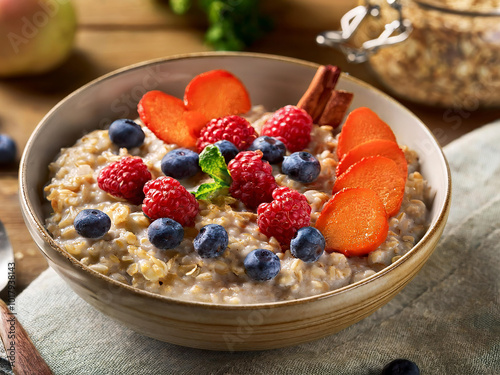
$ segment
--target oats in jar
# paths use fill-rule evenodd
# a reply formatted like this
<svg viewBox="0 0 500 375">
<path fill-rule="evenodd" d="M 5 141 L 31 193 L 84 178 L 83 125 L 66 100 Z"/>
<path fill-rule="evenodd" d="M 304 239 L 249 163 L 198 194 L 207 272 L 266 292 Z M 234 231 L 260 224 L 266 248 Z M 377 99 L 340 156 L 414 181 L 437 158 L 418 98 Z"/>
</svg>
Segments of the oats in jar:
<svg viewBox="0 0 500 375">
<path fill-rule="evenodd" d="M 408 38 L 404 42 L 381 48 L 369 57 L 370 66 L 382 83 L 391 91 L 399 96 L 412 101 L 449 108 L 461 108 L 473 111 L 479 107 L 495 107 L 500 105 L 500 47 L 498 43 L 498 36 L 500 32 L 500 2 L 496 0 L 401 0 L 403 17 L 411 22 L 412 30 Z M 385 0 L 375 0 L 370 3 L 381 6 L 380 17 L 367 17 L 353 37 L 353 42 L 360 46 L 364 41 L 377 38 L 388 24 L 398 18 L 395 11 L 391 9 Z"/>
</svg>

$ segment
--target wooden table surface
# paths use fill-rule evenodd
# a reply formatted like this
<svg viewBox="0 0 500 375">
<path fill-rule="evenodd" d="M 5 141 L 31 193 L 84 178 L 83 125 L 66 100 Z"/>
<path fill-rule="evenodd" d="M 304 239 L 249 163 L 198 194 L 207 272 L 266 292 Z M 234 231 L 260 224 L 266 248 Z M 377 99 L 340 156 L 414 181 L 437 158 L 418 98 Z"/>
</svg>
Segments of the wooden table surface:
<svg viewBox="0 0 500 375">
<path fill-rule="evenodd" d="M 130 64 L 145 60 L 177 54 L 212 50 L 203 41 L 205 22 L 201 15 L 182 17 L 174 15 L 169 11 L 167 0 L 73 0 L 78 16 L 79 26 L 72 55 L 61 67 L 50 73 L 37 77 L 0 80 L 0 133 L 6 133 L 14 137 L 21 151 L 38 122 L 58 101 L 83 84 L 103 74 Z M 374 85 L 379 86 L 365 65 L 349 65 L 338 52 L 315 45 L 315 36 L 321 31 L 337 28 L 339 16 L 355 4 L 356 0 L 276 0 L 272 2 L 261 1 L 276 21 L 275 30 L 251 47 L 249 51 L 277 54 L 299 58 L 323 64 L 339 65 L 343 70 Z M 15 252 L 17 285 L 19 291 L 26 287 L 47 265 L 25 227 L 21 214 L 17 195 L 18 191 L 17 166 L 12 166 L 0 169 L 0 218 L 5 224 Z M 441 144 L 445 145 L 457 137 L 500 117 L 500 110 L 455 109 L 451 110 L 431 108 L 403 102 L 432 129 Z"/>
</svg>

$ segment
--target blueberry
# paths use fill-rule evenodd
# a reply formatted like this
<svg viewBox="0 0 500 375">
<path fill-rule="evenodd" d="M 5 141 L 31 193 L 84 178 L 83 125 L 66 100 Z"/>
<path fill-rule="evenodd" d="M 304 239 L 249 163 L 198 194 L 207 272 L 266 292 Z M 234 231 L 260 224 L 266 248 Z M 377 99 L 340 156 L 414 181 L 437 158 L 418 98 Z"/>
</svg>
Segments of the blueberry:
<svg viewBox="0 0 500 375">
<path fill-rule="evenodd" d="M 225 229 L 221 225 L 213 224 L 208 224 L 200 229 L 199 233 L 194 240 L 194 247 L 198 254 L 203 258 L 212 258 L 217 257 L 222 255 L 226 249 L 228 245 L 228 235 Z"/>
<path fill-rule="evenodd" d="M 89 238 L 99 238 L 105 235 L 109 230 L 111 226 L 111 221 L 108 215 L 101 211 L 96 209 L 85 209 L 78 213 L 74 221 L 74 225 L 75 229 L 82 237 Z"/>
<path fill-rule="evenodd" d="M 254 140 L 254 141 L 248 150 L 254 151 L 257 150 L 261 150 L 263 154 L 263 159 L 268 161 L 271 164 L 276 164 L 282 162 L 284 158 L 286 151 L 286 147 L 284 143 L 277 139 L 273 137 L 265 136 L 261 136 Z"/>
<path fill-rule="evenodd" d="M 405 359 L 396 359 L 385 366 L 382 371 L 382 375 L 419 375 L 420 373 L 418 366 L 413 362 L 409 360 Z"/>
<path fill-rule="evenodd" d="M 139 125 L 132 120 L 126 119 L 118 119 L 113 122 L 110 127 L 108 132 L 110 140 L 120 148 L 125 148 L 129 149 L 140 146 L 144 143 L 145 135 L 140 125 Z"/>
<path fill-rule="evenodd" d="M 156 248 L 161 249 L 171 249 L 177 247 L 181 242 L 184 236 L 184 230 L 181 224 L 176 221 L 169 218 L 159 218 L 151 223 L 148 228 L 148 239 Z"/>
<path fill-rule="evenodd" d="M 325 240 L 320 231 L 315 228 L 307 226 L 299 229 L 291 241 L 290 246 L 291 254 L 295 257 L 309 263 L 317 261 L 323 253 L 325 248 Z"/>
<path fill-rule="evenodd" d="M 195 152 L 191 150 L 183 148 L 178 148 L 167 153 L 161 160 L 161 169 L 166 176 L 169 176 L 179 180 L 192 177 L 202 170 L 199 166 L 199 155 Z"/>
<path fill-rule="evenodd" d="M 252 279 L 259 281 L 264 281 L 272 279 L 279 273 L 281 268 L 280 261 L 277 255 L 272 252 L 272 251 L 264 249 L 256 249 L 249 253 L 246 257 L 244 261 L 244 265 L 246 270 L 247 275 Z"/>
<path fill-rule="evenodd" d="M 227 165 L 239 152 L 238 148 L 231 142 L 226 140 L 220 140 L 213 144 L 220 150 L 220 151 L 224 158 Z"/>
<path fill-rule="evenodd" d="M 17 152 L 17 148 L 16 144 L 12 138 L 4 134 L 0 134 L 0 164 L 6 164 L 11 163 L 15 161 Z"/>
<path fill-rule="evenodd" d="M 283 173 L 287 175 L 292 179 L 299 182 L 304 183 L 310 183 L 316 180 L 321 170 L 321 166 L 318 160 L 311 154 L 307 152 L 302 151 L 300 152 L 296 152 L 285 158 L 282 164 L 281 168 Z"/>
</svg>

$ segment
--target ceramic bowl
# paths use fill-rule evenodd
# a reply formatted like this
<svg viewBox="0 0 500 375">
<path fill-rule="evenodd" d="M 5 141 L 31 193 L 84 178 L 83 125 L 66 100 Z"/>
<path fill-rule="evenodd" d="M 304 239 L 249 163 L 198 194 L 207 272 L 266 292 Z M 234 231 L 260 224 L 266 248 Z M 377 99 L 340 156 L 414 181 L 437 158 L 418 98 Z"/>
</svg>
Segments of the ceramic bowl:
<svg viewBox="0 0 500 375">
<path fill-rule="evenodd" d="M 181 98 L 187 83 L 197 74 L 212 69 L 227 69 L 240 78 L 248 88 L 253 103 L 263 104 L 269 109 L 276 109 L 284 105 L 297 102 L 307 87 L 318 66 L 313 63 L 275 56 L 243 53 L 205 53 L 179 56 L 143 63 L 122 69 L 95 80 L 71 94 L 52 109 L 39 124 L 28 141 L 20 166 L 20 197 L 22 210 L 28 229 L 49 263 L 76 293 L 98 310 L 140 333 L 163 341 L 191 347 L 215 350 L 261 350 L 297 344 L 335 333 L 365 318 L 390 300 L 414 277 L 432 253 L 444 228 L 450 206 L 451 183 L 449 170 L 444 155 L 431 133 L 419 119 L 392 98 L 347 74 L 341 77 L 337 87 L 355 93 L 351 110 L 359 106 L 369 106 L 390 124 L 399 142 L 419 152 L 422 173 L 436 194 L 430 212 L 430 229 L 411 251 L 394 263 L 371 277 L 337 290 L 302 299 L 272 303 L 233 306 L 217 304 L 182 301 L 136 289 L 115 281 L 88 268 L 57 246 L 44 226 L 44 218 L 47 214 L 42 189 L 48 178 L 47 166 L 57 155 L 61 147 L 70 146 L 83 134 L 117 118 L 137 116 L 136 104 L 146 90 L 161 89 Z"/>
</svg>

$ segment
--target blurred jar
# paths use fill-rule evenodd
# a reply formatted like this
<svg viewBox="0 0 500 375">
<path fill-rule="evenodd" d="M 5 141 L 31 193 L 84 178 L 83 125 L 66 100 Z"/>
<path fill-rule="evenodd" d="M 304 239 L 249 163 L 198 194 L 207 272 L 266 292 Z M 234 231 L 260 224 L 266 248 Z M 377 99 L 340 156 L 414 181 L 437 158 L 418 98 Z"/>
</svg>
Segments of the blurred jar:
<svg viewBox="0 0 500 375">
<path fill-rule="evenodd" d="M 409 100 L 435 106 L 469 108 L 500 106 L 500 0 L 401 0 L 403 18 L 411 20 L 413 30 L 405 41 L 394 45 L 381 48 L 369 57 L 369 64 L 381 82 L 396 95 Z M 397 17 L 396 11 L 388 5 L 387 0 L 370 0 L 370 4 L 380 4 L 380 17 L 368 16 L 363 20 L 353 38 L 354 44 L 377 38 L 386 25 Z"/>
</svg>

